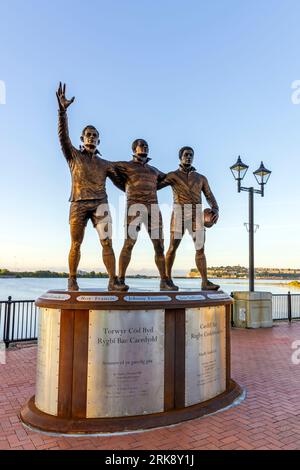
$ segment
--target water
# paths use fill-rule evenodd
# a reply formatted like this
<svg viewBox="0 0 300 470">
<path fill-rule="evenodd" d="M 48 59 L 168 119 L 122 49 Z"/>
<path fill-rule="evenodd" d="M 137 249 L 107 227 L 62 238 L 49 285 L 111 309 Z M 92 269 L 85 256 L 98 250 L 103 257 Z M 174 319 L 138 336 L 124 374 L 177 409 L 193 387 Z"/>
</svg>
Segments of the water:
<svg viewBox="0 0 300 470">
<path fill-rule="evenodd" d="M 67 279 L 51 278 L 44 278 L 0 279 L 0 300 L 6 300 L 9 295 L 15 300 L 34 300 L 48 290 L 55 289 L 65 289 L 67 285 Z M 286 294 L 288 291 L 300 294 L 300 289 L 295 287 L 287 286 L 288 280 L 257 280 L 254 288 L 258 291 L 267 291 L 276 294 Z M 248 290 L 248 282 L 245 278 L 240 280 L 234 279 L 212 279 L 212 281 L 220 285 L 222 290 L 229 293 L 233 291 Z M 128 279 L 127 281 L 130 286 L 131 290 L 143 290 L 148 291 L 159 290 L 159 279 Z M 107 279 L 79 279 L 79 284 L 82 289 L 101 289 L 106 290 L 108 281 Z M 181 279 L 174 279 L 175 283 L 183 290 L 196 290 L 200 288 L 201 280 L 199 279 L 179 278 Z"/>
</svg>

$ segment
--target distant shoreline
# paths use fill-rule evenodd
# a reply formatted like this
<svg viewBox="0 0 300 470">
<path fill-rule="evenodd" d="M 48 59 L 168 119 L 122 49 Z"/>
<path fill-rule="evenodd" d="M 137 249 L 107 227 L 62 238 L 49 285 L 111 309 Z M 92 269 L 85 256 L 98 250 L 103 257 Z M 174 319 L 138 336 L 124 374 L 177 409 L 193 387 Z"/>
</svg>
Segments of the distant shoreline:
<svg viewBox="0 0 300 470">
<path fill-rule="evenodd" d="M 14 275 L 0 276 L 0 280 L 3 279 L 50 279 L 48 278 L 56 279 L 60 278 L 67 279 L 68 275 L 39 276 L 29 275 L 25 275 L 22 273 L 24 275 Z M 254 279 L 257 281 L 274 281 L 287 281 L 280 283 L 284 286 L 288 285 L 292 280 L 293 278 L 288 279 L 280 277 L 259 277 Z M 126 279 L 159 279 L 159 276 L 155 275 L 151 276 L 141 275 L 128 275 Z M 248 278 L 242 277 L 243 278 L 231 277 L 211 277 L 211 279 L 227 280 L 236 281 L 248 281 Z M 106 279 L 109 277 L 106 275 L 91 276 L 89 275 L 77 275 L 78 279 L 99 279 L 103 278 Z M 173 279 L 185 279 L 189 280 L 196 279 L 201 279 L 201 277 L 193 276 L 173 276 Z"/>
<path fill-rule="evenodd" d="M 67 279 L 69 277 L 69 273 L 64 271 L 52 271 L 48 269 L 41 269 L 34 271 L 11 271 L 10 269 L 0 268 L 0 279 L 33 278 L 63 278 Z M 208 268 L 208 277 L 212 279 L 225 280 L 247 281 L 248 277 L 248 271 L 245 267 L 234 266 L 229 269 L 231 267 Z M 293 281 L 298 282 L 300 281 L 300 269 L 293 272 L 289 272 L 289 269 L 278 269 L 278 271 L 272 272 L 267 268 L 257 268 L 255 279 L 258 281 L 260 280 L 273 281 L 285 281 L 289 282 Z M 80 279 L 97 279 L 101 278 L 108 279 L 108 275 L 107 272 L 95 271 L 94 270 L 90 271 L 79 270 L 76 276 Z M 174 275 L 173 279 L 201 279 L 198 270 L 193 268 L 184 275 Z M 153 275 L 147 274 L 130 274 L 126 276 L 129 279 L 159 279 L 158 273 Z"/>
</svg>

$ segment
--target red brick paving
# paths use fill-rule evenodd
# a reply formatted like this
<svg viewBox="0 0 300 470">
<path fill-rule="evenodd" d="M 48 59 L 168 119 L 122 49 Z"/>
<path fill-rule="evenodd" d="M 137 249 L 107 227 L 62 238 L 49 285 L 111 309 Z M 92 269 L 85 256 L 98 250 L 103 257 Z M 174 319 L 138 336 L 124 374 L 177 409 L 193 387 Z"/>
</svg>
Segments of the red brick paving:
<svg viewBox="0 0 300 470">
<path fill-rule="evenodd" d="M 36 346 L 20 346 L 7 351 L 7 365 L 0 365 L 0 449 L 62 449 L 149 450 L 250 449 L 300 449 L 300 365 L 293 365 L 291 359 L 292 350 L 291 345 L 294 340 L 300 340 L 300 322 L 295 322 L 290 325 L 286 323 L 277 324 L 271 329 L 247 330 L 232 330 L 232 377 L 247 390 L 247 399 L 237 406 L 214 415 L 180 424 L 176 426 L 127 435 L 95 437 L 60 437 L 50 436 L 24 429 L 18 417 L 19 410 L 26 400 L 34 394 L 35 380 Z"/>
</svg>

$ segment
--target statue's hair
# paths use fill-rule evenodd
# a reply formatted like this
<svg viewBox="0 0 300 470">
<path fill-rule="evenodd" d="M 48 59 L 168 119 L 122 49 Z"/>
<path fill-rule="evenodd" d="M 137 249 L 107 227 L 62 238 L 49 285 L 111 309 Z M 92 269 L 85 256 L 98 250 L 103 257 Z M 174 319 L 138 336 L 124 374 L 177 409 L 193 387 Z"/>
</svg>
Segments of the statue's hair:
<svg viewBox="0 0 300 470">
<path fill-rule="evenodd" d="M 82 135 L 84 135 L 85 131 L 88 129 L 93 129 L 97 131 L 99 137 L 99 132 L 95 126 L 91 125 L 87 125 L 82 131 Z"/>
<path fill-rule="evenodd" d="M 148 145 L 147 141 L 141 138 L 134 140 L 134 142 L 132 144 L 132 151 L 135 152 L 136 148 L 140 142 L 144 143 L 144 144 Z"/>
<path fill-rule="evenodd" d="M 182 147 L 179 151 L 179 159 L 181 159 L 184 151 L 187 150 L 189 150 L 193 152 L 194 155 L 194 151 L 193 148 L 188 146 L 186 146 Z"/>
</svg>

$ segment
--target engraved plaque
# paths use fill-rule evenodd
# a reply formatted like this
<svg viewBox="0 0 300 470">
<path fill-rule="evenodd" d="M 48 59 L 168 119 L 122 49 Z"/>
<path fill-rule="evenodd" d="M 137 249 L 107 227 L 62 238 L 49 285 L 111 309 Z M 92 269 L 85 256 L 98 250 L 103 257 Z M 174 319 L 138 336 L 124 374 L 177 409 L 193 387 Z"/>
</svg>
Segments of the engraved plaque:
<svg viewBox="0 0 300 470">
<path fill-rule="evenodd" d="M 180 301 L 194 301 L 205 300 L 206 298 L 205 296 L 198 294 L 200 295 L 176 295 L 176 299 Z"/>
<path fill-rule="evenodd" d="M 54 300 L 65 301 L 70 299 L 72 297 L 68 294 L 61 294 L 49 293 L 45 293 L 40 297 L 41 299 L 50 300 Z"/>
<path fill-rule="evenodd" d="M 48 414 L 57 416 L 58 398 L 59 359 L 60 335 L 60 323 L 61 311 L 57 309 L 40 308 L 39 313 L 38 348 L 37 365 L 36 388 L 35 403 L 38 409 Z"/>
<path fill-rule="evenodd" d="M 87 397 L 87 418 L 106 417 L 117 417 L 131 415 L 141 415 L 164 411 L 164 310 L 158 310 L 146 311 L 91 310 L 89 316 L 88 386 Z"/>
<path fill-rule="evenodd" d="M 208 400 L 224 392 L 226 388 L 226 319 L 225 306 L 218 306 L 214 307 L 192 308 L 186 310 L 186 356 L 185 373 L 186 377 L 185 388 L 185 404 L 188 406 Z"/>
<path fill-rule="evenodd" d="M 128 302 L 161 302 L 170 301 L 172 300 L 171 297 L 162 295 L 160 296 L 124 296 L 124 300 Z"/>
<path fill-rule="evenodd" d="M 84 302 L 113 302 L 118 300 L 119 298 L 116 296 L 110 295 L 107 295 L 103 296 L 81 296 L 77 297 L 77 301 Z"/>
<path fill-rule="evenodd" d="M 218 293 L 216 294 L 207 294 L 207 298 L 212 299 L 227 299 L 231 297 L 228 294 L 224 293 Z"/>
</svg>

